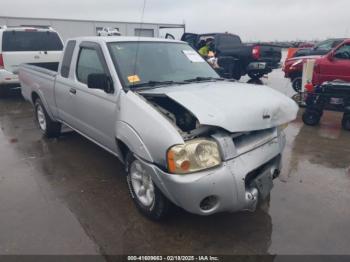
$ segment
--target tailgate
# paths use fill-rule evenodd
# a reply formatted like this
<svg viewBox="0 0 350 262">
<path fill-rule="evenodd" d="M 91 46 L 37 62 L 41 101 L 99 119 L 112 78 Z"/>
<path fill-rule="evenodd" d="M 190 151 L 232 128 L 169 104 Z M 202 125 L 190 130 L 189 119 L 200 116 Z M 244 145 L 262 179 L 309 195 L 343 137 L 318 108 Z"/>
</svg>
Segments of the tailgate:
<svg viewBox="0 0 350 262">
<path fill-rule="evenodd" d="M 17 73 L 19 65 L 22 64 L 41 63 L 58 62 L 60 58 L 62 51 L 23 51 L 19 52 L 3 52 L 4 68 L 6 70 L 13 73 Z"/>
<path fill-rule="evenodd" d="M 259 45 L 260 47 L 260 60 L 266 62 L 272 66 L 274 66 L 280 63 L 282 55 L 281 49 L 282 48 L 271 45 L 267 45 L 263 44 L 265 45 Z"/>
</svg>

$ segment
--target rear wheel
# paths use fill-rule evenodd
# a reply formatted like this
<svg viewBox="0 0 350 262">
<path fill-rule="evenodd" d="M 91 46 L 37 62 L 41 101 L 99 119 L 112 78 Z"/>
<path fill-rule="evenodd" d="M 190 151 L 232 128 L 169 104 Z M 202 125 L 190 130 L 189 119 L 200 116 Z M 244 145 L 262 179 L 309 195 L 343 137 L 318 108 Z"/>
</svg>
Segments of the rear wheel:
<svg viewBox="0 0 350 262">
<path fill-rule="evenodd" d="M 342 121 L 342 125 L 343 129 L 350 131 L 350 114 L 344 114 Z"/>
<path fill-rule="evenodd" d="M 129 189 L 130 194 L 135 204 L 139 211 L 149 218 L 153 220 L 160 220 L 164 218 L 168 213 L 170 209 L 171 205 L 170 201 L 166 198 L 153 182 L 151 177 L 144 168 L 140 160 L 136 159 L 130 151 L 126 158 L 126 163 L 127 181 Z"/>
<path fill-rule="evenodd" d="M 313 126 L 315 126 L 319 124 L 322 115 L 323 114 L 317 111 L 311 110 L 306 110 L 303 115 L 302 117 L 303 121 L 306 125 Z"/>
<path fill-rule="evenodd" d="M 50 138 L 58 137 L 60 134 L 61 128 L 61 124 L 57 122 L 52 120 L 48 114 L 40 98 L 39 98 L 35 100 L 35 119 L 40 129 L 43 133 L 46 136 Z"/>
<path fill-rule="evenodd" d="M 258 79 L 262 78 L 264 74 L 262 73 L 252 72 L 248 72 L 248 75 L 250 78 L 256 80 L 254 79 Z"/>
</svg>

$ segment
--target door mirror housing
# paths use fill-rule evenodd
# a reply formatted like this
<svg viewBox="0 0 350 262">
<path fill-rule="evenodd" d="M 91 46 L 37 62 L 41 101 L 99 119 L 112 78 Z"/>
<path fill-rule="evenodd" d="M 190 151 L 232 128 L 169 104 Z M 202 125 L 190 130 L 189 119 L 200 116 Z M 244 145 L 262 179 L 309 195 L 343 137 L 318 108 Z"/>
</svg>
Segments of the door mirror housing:
<svg viewBox="0 0 350 262">
<path fill-rule="evenodd" d="M 113 84 L 111 78 L 107 75 L 103 73 L 100 74 L 98 73 L 94 74 L 89 74 L 88 77 L 88 82 L 87 84 L 89 89 L 99 89 L 104 91 L 107 93 L 112 93 L 113 91 Z"/>
</svg>

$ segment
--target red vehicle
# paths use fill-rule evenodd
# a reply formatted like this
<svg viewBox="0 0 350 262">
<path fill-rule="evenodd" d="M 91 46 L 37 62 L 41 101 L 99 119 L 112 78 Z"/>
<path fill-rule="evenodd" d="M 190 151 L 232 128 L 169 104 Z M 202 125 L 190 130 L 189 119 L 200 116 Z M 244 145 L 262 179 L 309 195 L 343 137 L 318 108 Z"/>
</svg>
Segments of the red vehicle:
<svg viewBox="0 0 350 262">
<path fill-rule="evenodd" d="M 347 39 L 335 48 L 331 50 L 328 54 L 321 56 L 312 56 L 298 57 L 287 59 L 284 65 L 283 69 L 286 78 L 290 78 L 292 82 L 293 89 L 298 93 L 301 89 L 302 77 L 303 65 L 304 61 L 311 58 L 316 59 L 314 71 L 312 84 L 316 86 L 328 81 L 339 80 L 350 82 L 350 39 Z"/>
<path fill-rule="evenodd" d="M 316 60 L 312 82 L 314 86 L 318 86 L 327 81 L 340 80 L 347 81 L 345 82 L 350 82 L 350 38 L 341 44 L 326 55 L 321 57 Z"/>
<path fill-rule="evenodd" d="M 283 71 L 285 72 L 285 78 L 290 78 L 292 85 L 293 89 L 297 92 L 301 92 L 302 78 L 303 66 L 304 62 L 308 59 L 318 59 L 322 57 L 320 56 L 305 56 L 303 57 L 295 57 L 287 59 L 283 67 Z"/>
</svg>

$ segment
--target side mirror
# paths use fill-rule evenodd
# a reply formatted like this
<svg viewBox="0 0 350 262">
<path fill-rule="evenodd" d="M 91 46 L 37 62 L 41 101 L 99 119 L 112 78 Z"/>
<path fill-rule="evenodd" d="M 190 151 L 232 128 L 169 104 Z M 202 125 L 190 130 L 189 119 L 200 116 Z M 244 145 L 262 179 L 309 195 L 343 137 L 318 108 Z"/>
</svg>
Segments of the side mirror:
<svg viewBox="0 0 350 262">
<path fill-rule="evenodd" d="M 89 89 L 99 89 L 104 91 L 107 93 L 112 93 L 113 91 L 113 85 L 112 81 L 109 76 L 103 73 L 99 74 L 98 73 L 94 74 L 89 74 L 88 77 L 88 82 L 87 84 Z"/>
</svg>

